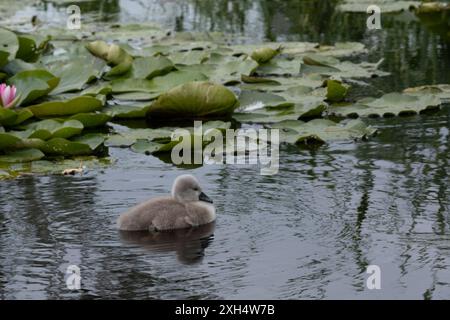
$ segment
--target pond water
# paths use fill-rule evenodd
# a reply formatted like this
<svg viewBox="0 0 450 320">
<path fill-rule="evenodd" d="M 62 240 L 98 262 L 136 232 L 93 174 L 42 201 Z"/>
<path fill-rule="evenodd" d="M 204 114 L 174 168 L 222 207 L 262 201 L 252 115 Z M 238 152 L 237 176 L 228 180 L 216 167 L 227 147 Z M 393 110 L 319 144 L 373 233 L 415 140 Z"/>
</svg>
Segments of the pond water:
<svg viewBox="0 0 450 320">
<path fill-rule="evenodd" d="M 280 170 L 276 176 L 260 176 L 258 167 L 229 165 L 182 169 L 155 158 L 119 149 L 110 149 L 110 156 L 117 161 L 105 169 L 88 171 L 84 176 L 30 176 L 0 182 L 0 297 L 4 299 L 117 298 L 140 298 L 309 299 L 387 298 L 450 299 L 450 209 L 449 175 L 450 145 L 450 107 L 433 114 L 403 118 L 375 119 L 369 122 L 382 130 L 378 136 L 366 142 L 333 143 L 316 149 L 282 148 L 280 155 Z M 382 69 L 393 73 L 388 78 L 370 80 L 372 86 L 362 87 L 354 95 L 378 95 L 412 86 L 450 82 L 450 45 L 439 32 L 429 29 L 409 13 L 383 16 L 383 30 L 372 32 L 366 31 L 366 15 L 338 13 L 335 1 L 228 1 L 218 0 L 186 1 L 110 1 L 85 1 L 82 8 L 89 19 L 112 22 L 155 21 L 175 30 L 206 30 L 225 31 L 259 40 L 295 40 L 331 43 L 338 41 L 361 41 L 370 49 L 369 60 L 386 59 Z M 115 221 L 119 214 L 131 206 L 150 197 L 168 193 L 175 176 L 189 172 L 197 176 L 217 207 L 218 219 L 216 225 L 170 235 L 122 234 L 115 229 Z M 43 20 L 58 23 L 64 15 L 64 6 L 47 3 L 18 8 L 15 18 L 20 19 L 35 14 Z M 69 265 L 80 266 L 82 291 L 71 291 L 66 288 L 65 273 Z M 367 290 L 367 265 L 378 265 L 381 269 L 381 290 Z"/>
</svg>

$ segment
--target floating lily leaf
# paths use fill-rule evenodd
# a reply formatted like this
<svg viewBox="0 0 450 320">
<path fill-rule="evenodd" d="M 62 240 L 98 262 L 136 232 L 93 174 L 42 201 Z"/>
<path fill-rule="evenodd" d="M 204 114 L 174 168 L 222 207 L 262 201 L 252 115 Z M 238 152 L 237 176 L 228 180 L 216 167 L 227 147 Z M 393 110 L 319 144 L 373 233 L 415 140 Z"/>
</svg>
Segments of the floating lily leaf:
<svg viewBox="0 0 450 320">
<path fill-rule="evenodd" d="M 240 122 L 255 123 L 271 123 L 279 121 L 303 118 L 319 117 L 327 107 L 323 101 L 324 97 L 319 95 L 316 96 L 312 88 L 301 86 L 297 86 L 289 89 L 281 93 L 276 94 L 253 91 L 243 91 L 240 96 L 241 106 L 239 110 L 244 112 L 234 114 L 233 118 Z"/>
<path fill-rule="evenodd" d="M 275 49 L 268 47 L 263 47 L 265 48 L 260 48 L 256 50 L 251 54 L 251 58 L 254 60 L 259 64 L 263 64 L 268 62 L 269 61 L 281 52 L 281 48 Z"/>
<path fill-rule="evenodd" d="M 50 65 L 50 71 L 60 78 L 59 85 L 52 91 L 52 95 L 54 95 L 66 92 L 77 91 L 82 90 L 86 83 L 93 81 L 95 79 L 100 78 L 105 64 L 102 60 L 94 58 L 89 59 L 83 58 L 75 58 L 69 62 L 63 61 Z"/>
<path fill-rule="evenodd" d="M 314 49 L 322 55 L 329 56 L 338 57 L 342 57 L 349 56 L 357 54 L 367 53 L 368 50 L 365 48 L 364 44 L 356 42 L 341 42 L 336 44 L 332 46 L 326 45 L 321 45 Z"/>
<path fill-rule="evenodd" d="M 148 101 L 153 100 L 159 96 L 160 95 L 159 91 L 158 93 L 140 92 L 126 92 L 124 93 L 114 94 L 112 95 L 113 99 L 115 99 L 121 101 Z"/>
<path fill-rule="evenodd" d="M 97 82 L 97 83 L 83 90 L 80 94 L 81 95 L 97 96 L 98 95 L 108 95 L 112 92 L 112 88 L 110 82 Z"/>
<path fill-rule="evenodd" d="M 310 87 L 314 89 L 323 86 L 324 82 L 324 76 L 317 74 L 310 74 L 302 77 L 274 77 L 262 78 L 267 80 L 265 81 L 253 81 L 253 83 L 246 83 L 239 86 L 241 89 L 248 90 L 258 90 L 272 92 L 276 93 L 283 92 L 288 89 L 292 87 L 301 86 Z"/>
<path fill-rule="evenodd" d="M 136 103 L 131 105 L 113 105 L 106 107 L 103 111 L 108 115 L 114 118 L 120 119 L 135 118 L 145 118 L 150 108 L 150 103 Z"/>
<path fill-rule="evenodd" d="M 155 154 L 164 152 L 168 152 L 172 150 L 174 146 L 178 144 L 179 142 L 177 141 L 165 143 L 160 143 L 152 141 L 142 140 L 137 140 L 137 142 L 132 145 L 131 148 L 132 151 L 137 153 L 150 154 Z"/>
<path fill-rule="evenodd" d="M 25 109 L 15 110 L 7 109 L 0 107 L 0 125 L 8 126 L 12 126 L 17 125 L 27 120 L 32 117 L 33 117 L 33 115 L 30 111 Z"/>
<path fill-rule="evenodd" d="M 16 144 L 21 141 L 21 138 L 16 136 L 15 135 L 10 133 L 0 132 L 0 150 L 7 149 L 12 147 Z"/>
<path fill-rule="evenodd" d="M 40 150 L 36 149 L 23 149 L 25 150 L 20 150 L 9 153 L 5 155 L 0 155 L 0 162 L 13 163 L 21 163 L 30 162 L 42 159 L 45 155 Z"/>
<path fill-rule="evenodd" d="M 446 84 L 442 84 L 438 85 L 432 85 L 409 88 L 405 89 L 403 92 L 410 95 L 418 95 L 416 96 L 425 95 L 429 95 L 431 94 L 440 98 L 442 102 L 442 103 L 446 103 L 450 102 L 450 85 Z"/>
<path fill-rule="evenodd" d="M 196 51 L 178 52 L 174 52 L 169 55 L 170 60 L 177 65 L 187 65 L 200 64 L 207 60 L 208 56 L 208 53 L 203 51 L 199 51 L 195 50 Z"/>
<path fill-rule="evenodd" d="M 84 128 L 91 128 L 103 126 L 113 118 L 109 115 L 104 113 L 79 113 L 77 114 L 72 116 L 68 119 L 75 120 L 81 122 Z"/>
<path fill-rule="evenodd" d="M 294 104 L 291 102 L 289 102 L 284 98 L 282 96 L 270 93 L 255 91 L 243 90 L 239 97 L 240 104 L 239 111 L 243 111 L 248 112 L 260 109 L 264 107 L 288 106 L 292 106 Z"/>
<path fill-rule="evenodd" d="M 61 138 L 55 138 L 48 141 L 43 144 L 40 149 L 47 155 L 77 156 L 82 155 L 90 155 L 94 153 L 96 149 L 102 145 L 104 141 L 104 136 L 97 134 L 91 134 L 74 139 L 71 141 Z"/>
<path fill-rule="evenodd" d="M 207 80 L 207 78 L 203 73 L 197 72 L 177 71 L 173 71 L 166 75 L 158 77 L 153 78 L 152 80 L 138 79 L 124 79 L 116 80 L 112 81 L 112 91 L 115 93 L 140 92 L 161 93 L 171 89 L 177 86 L 188 82 L 195 81 L 200 81 Z"/>
<path fill-rule="evenodd" d="M 134 78 L 151 79 L 158 76 L 162 76 L 168 73 L 174 69 L 174 66 L 171 60 L 167 59 L 169 58 L 158 56 L 160 57 L 148 57 L 136 58 L 133 63 L 132 70 L 132 77 Z"/>
<path fill-rule="evenodd" d="M 80 96 L 67 101 L 54 101 L 46 102 L 36 105 L 27 108 L 37 117 L 60 116 L 72 115 L 80 113 L 87 113 L 99 110 L 103 108 L 104 102 L 99 99 L 89 96 Z"/>
<path fill-rule="evenodd" d="M 339 102 L 345 99 L 346 96 L 348 91 L 348 88 L 344 87 L 341 82 L 336 80 L 327 80 L 327 100 L 331 102 Z"/>
<path fill-rule="evenodd" d="M 345 78 L 369 78 L 375 76 L 387 76 L 389 73 L 382 71 L 378 69 L 379 65 L 384 61 L 382 60 L 376 63 L 371 63 L 365 62 L 357 64 L 349 61 L 344 61 L 342 62 L 335 58 L 318 55 L 308 55 L 303 58 L 303 63 L 300 70 L 302 74 L 306 74 L 317 73 L 323 75 Z"/>
<path fill-rule="evenodd" d="M 31 124 L 26 127 L 27 131 L 32 133 L 25 138 L 37 138 L 42 140 L 46 140 L 52 138 L 69 138 L 76 135 L 80 134 L 84 127 L 82 123 L 76 120 L 68 120 L 63 122 L 59 122 L 55 120 L 50 119 L 37 122 Z"/>
<path fill-rule="evenodd" d="M 107 74 L 107 76 L 112 77 L 124 74 L 129 71 L 131 67 L 133 62 L 133 58 L 124 50 L 119 46 L 115 44 L 108 45 L 105 41 L 95 41 L 86 45 L 86 48 L 94 55 L 105 60 L 109 65 L 114 66 Z"/>
<path fill-rule="evenodd" d="M 321 144 L 327 142 L 340 140 L 357 139 L 363 139 L 373 135 L 378 131 L 374 128 L 366 125 L 360 120 L 352 120 L 344 125 L 339 124 L 329 120 L 323 119 L 316 119 L 305 123 L 305 122 L 297 120 L 291 121 L 293 120 L 284 121 L 270 126 L 270 128 L 279 129 L 281 130 L 280 135 L 281 141 L 286 143 L 305 144 L 313 144 L 317 143 Z"/>
<path fill-rule="evenodd" d="M 171 138 L 172 130 L 165 128 L 161 128 L 157 129 L 135 129 L 124 132 L 110 136 L 105 142 L 105 145 L 109 147 L 128 147 L 132 145 L 137 142 L 137 140 L 153 141 L 161 143 L 166 143 L 170 142 Z"/>
<path fill-rule="evenodd" d="M 235 83 L 240 83 L 242 76 L 250 76 L 256 69 L 258 65 L 255 61 L 249 58 L 241 59 L 243 58 L 234 58 L 234 57 L 227 60 L 220 64 L 207 63 L 194 65 L 182 66 L 177 67 L 180 71 L 189 72 L 187 73 L 196 72 L 200 72 L 205 75 L 211 81 L 220 83 L 224 84 Z M 205 79 L 197 79 L 200 80 L 207 80 Z"/>
<path fill-rule="evenodd" d="M 10 109 L 6 109 L 2 107 L 0 107 L 0 125 L 5 125 L 14 123 L 14 122 L 17 117 L 17 113 L 14 111 Z"/>
<path fill-rule="evenodd" d="M 5 59 L 9 58 L 7 57 L 14 58 L 19 48 L 19 42 L 17 37 L 16 34 L 10 31 L 3 28 L 0 28 L 0 51 L 3 52 L 7 53 L 7 55 L 4 54 L 0 55 L 0 57 L 4 57 L 0 60 L 3 64 L 0 64 L 1 67 L 6 63 Z"/>
<path fill-rule="evenodd" d="M 300 117 L 294 113 L 259 113 L 253 112 L 251 113 L 234 113 L 232 118 L 237 121 L 243 123 L 273 123 L 282 121 L 287 120 L 296 120 Z"/>
<path fill-rule="evenodd" d="M 292 58 L 294 59 L 283 57 L 277 57 L 264 64 L 259 66 L 256 72 L 258 75 L 281 76 L 286 76 L 299 75 L 302 61 L 300 58 Z"/>
<path fill-rule="evenodd" d="M 35 100 L 48 94 L 58 85 L 60 79 L 56 77 L 52 74 L 47 71 L 43 70 L 30 70 L 17 73 L 16 75 L 9 79 L 10 83 L 16 86 L 19 97 L 17 105 L 27 105 Z"/>
<path fill-rule="evenodd" d="M 36 62 L 40 56 L 43 51 L 47 48 L 48 43 L 50 40 L 49 36 L 44 38 L 39 36 L 33 35 L 19 35 L 18 38 L 19 44 L 19 48 L 16 54 L 16 58 L 28 62 Z"/>
<path fill-rule="evenodd" d="M 367 98 L 359 101 L 355 104 L 334 105 L 329 110 L 331 114 L 342 116 L 355 117 L 359 116 L 376 117 L 381 117 L 398 116 L 416 114 L 426 110 L 439 108 L 441 102 L 439 98 L 433 95 L 424 95 L 416 96 L 407 94 L 395 93 L 389 93 L 377 99 L 371 98 Z"/>
<path fill-rule="evenodd" d="M 227 116 L 231 114 L 239 104 L 233 92 L 221 85 L 208 82 L 189 82 L 172 89 L 158 98 L 151 106 L 149 110 L 150 117 L 157 118 L 165 118 L 169 119 L 182 118 L 211 117 L 218 116 Z"/>
<path fill-rule="evenodd" d="M 110 165 L 111 163 L 110 159 L 106 158 L 100 158 L 92 156 L 79 156 L 69 159 L 60 159 L 51 161 L 49 160 L 38 160 L 36 152 L 36 160 L 29 163 L 19 164 L 21 163 L 1 163 L 0 161 L 0 179 L 5 178 L 10 178 L 19 176 L 23 174 L 29 175 L 32 174 L 63 174 L 63 172 L 69 168 L 82 168 L 84 172 L 94 169 L 101 168 Z M 4 173 L 7 173 L 2 175 L 2 168 Z"/>
<path fill-rule="evenodd" d="M 0 68 L 1 68 L 7 64 L 8 62 L 9 53 L 4 51 L 0 51 Z M 4 76 L 1 77 L 4 78 Z M 5 73 L 4 75 L 6 75 Z"/>
</svg>

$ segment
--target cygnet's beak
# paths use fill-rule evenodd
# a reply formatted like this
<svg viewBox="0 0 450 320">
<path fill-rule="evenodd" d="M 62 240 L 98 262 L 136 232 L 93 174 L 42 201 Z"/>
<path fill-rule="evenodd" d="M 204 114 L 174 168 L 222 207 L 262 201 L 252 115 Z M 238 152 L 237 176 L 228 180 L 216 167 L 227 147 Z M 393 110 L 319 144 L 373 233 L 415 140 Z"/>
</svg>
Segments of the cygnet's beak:
<svg viewBox="0 0 450 320">
<path fill-rule="evenodd" d="M 199 200 L 202 201 L 210 203 L 214 203 L 213 202 L 205 193 L 201 192 L 199 196 Z"/>
</svg>

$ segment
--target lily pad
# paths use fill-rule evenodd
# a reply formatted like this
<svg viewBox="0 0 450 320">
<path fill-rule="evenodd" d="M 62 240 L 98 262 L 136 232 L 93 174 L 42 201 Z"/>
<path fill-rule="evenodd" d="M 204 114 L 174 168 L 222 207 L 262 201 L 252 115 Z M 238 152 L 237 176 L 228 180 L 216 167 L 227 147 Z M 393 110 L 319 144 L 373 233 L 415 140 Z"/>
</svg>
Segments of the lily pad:
<svg viewBox="0 0 450 320">
<path fill-rule="evenodd" d="M 23 109 L 17 110 L 5 109 L 1 107 L 0 108 L 0 125 L 8 126 L 12 126 L 17 125 L 27 120 L 32 117 L 33 117 L 33 115 L 29 110 Z"/>
<path fill-rule="evenodd" d="M 40 56 L 46 49 L 50 40 L 50 37 L 42 37 L 34 35 L 27 34 L 23 34 L 18 36 L 19 48 L 16 54 L 16 58 L 28 62 L 36 62 Z"/>
<path fill-rule="evenodd" d="M 36 149 L 23 149 L 25 150 L 20 150 L 8 153 L 5 155 L 0 155 L 0 162 L 7 163 L 21 163 L 30 162 L 42 159 L 45 155 L 40 150 Z"/>
<path fill-rule="evenodd" d="M 21 141 L 21 138 L 14 135 L 10 133 L 0 132 L 0 150 L 2 150 L 10 148 L 17 144 L 17 143 Z"/>
<path fill-rule="evenodd" d="M 375 128 L 368 126 L 358 119 L 349 121 L 349 122 L 343 125 L 334 122 L 330 120 L 322 119 L 315 119 L 308 122 L 293 120 L 284 121 L 270 126 L 270 128 L 281 130 L 280 135 L 281 142 L 295 144 L 320 144 L 332 141 L 347 140 L 364 139 L 373 135 L 378 131 Z"/>
<path fill-rule="evenodd" d="M 90 128 L 99 127 L 103 126 L 113 118 L 109 115 L 104 113 L 79 113 L 74 115 L 69 118 L 71 120 L 76 120 L 82 123 L 83 127 L 86 128 Z"/>
<path fill-rule="evenodd" d="M 340 81 L 334 80 L 327 80 L 327 100 L 331 102 L 340 102 L 344 100 L 347 94 L 348 90 L 348 88 L 343 85 Z"/>
<path fill-rule="evenodd" d="M 86 45 L 86 48 L 94 55 L 105 60 L 109 65 L 114 67 L 107 73 L 107 76 L 112 77 L 124 74 L 129 71 L 131 67 L 133 62 L 133 58 L 123 49 L 119 45 L 115 44 L 108 45 L 105 41 L 94 41 Z"/>
<path fill-rule="evenodd" d="M 11 59 L 14 58 L 19 48 L 19 42 L 17 37 L 16 34 L 6 29 L 2 28 L 0 28 L 0 51 L 3 52 L 7 53 L 6 57 L 10 57 Z M 5 55 L 3 53 L 3 58 L 4 59 Z M 6 62 L 3 60 L 3 62 L 4 63 Z M 2 66 L 1 63 L 0 66 Z"/>
<path fill-rule="evenodd" d="M 170 119 L 183 118 L 210 117 L 227 116 L 233 113 L 238 105 L 238 101 L 234 93 L 225 87 L 221 85 L 208 82 L 200 82 L 197 81 L 184 84 L 174 88 L 159 97 L 151 106 L 149 110 L 149 116 L 155 118 L 163 118 Z"/>
<path fill-rule="evenodd" d="M 437 96 L 429 94 L 425 94 L 418 96 L 408 94 L 394 93 L 389 93 L 377 99 L 371 98 L 363 99 L 354 104 L 349 104 L 333 105 L 329 110 L 330 114 L 339 116 L 356 117 L 386 117 L 410 115 L 418 114 L 427 110 L 440 108 L 441 101 Z"/>
<path fill-rule="evenodd" d="M 43 144 L 40 149 L 47 155 L 75 156 L 86 155 L 91 155 L 102 145 L 104 141 L 104 137 L 99 134 L 90 134 L 75 139 L 69 140 L 61 138 L 55 138 L 48 141 Z"/>
<path fill-rule="evenodd" d="M 72 115 L 80 113 L 87 113 L 99 110 L 103 108 L 103 102 L 99 99 L 89 96 L 80 96 L 67 101 L 54 101 L 46 102 L 28 107 L 29 110 L 37 117 L 61 116 Z"/>
<path fill-rule="evenodd" d="M 140 79 L 124 79 L 116 80 L 112 81 L 112 92 L 115 93 L 136 92 L 140 92 L 161 93 L 171 89 L 179 85 L 192 81 L 200 81 L 207 80 L 207 78 L 203 73 L 199 72 L 173 71 L 166 75 L 153 78 L 152 80 Z"/>
<path fill-rule="evenodd" d="M 84 128 L 83 124 L 76 120 L 68 120 L 63 122 L 59 122 L 51 119 L 47 119 L 39 122 L 32 123 L 26 127 L 26 132 L 30 133 L 26 138 L 37 138 L 43 140 L 47 140 L 51 138 L 69 138 L 76 135 L 80 134 Z"/>
<path fill-rule="evenodd" d="M 251 58 L 257 62 L 259 64 L 263 64 L 268 62 L 269 61 L 281 52 L 281 48 L 275 49 L 274 49 L 270 47 L 263 47 L 265 48 L 260 48 L 256 50 L 251 54 Z"/>
<path fill-rule="evenodd" d="M 370 78 L 378 75 L 379 77 L 389 75 L 389 73 L 379 70 L 379 66 L 383 63 L 383 59 L 375 63 L 363 62 L 358 64 L 348 61 L 340 61 L 332 57 L 327 57 L 315 54 L 306 56 L 303 59 L 303 63 L 300 70 L 301 74 L 308 74 L 315 73 L 323 75 L 344 78 Z"/>
<path fill-rule="evenodd" d="M 111 117 L 119 119 L 142 118 L 146 117 L 150 108 L 150 103 L 135 103 L 130 105 L 111 105 L 104 108 L 103 112 L 104 112 Z"/>
<path fill-rule="evenodd" d="M 442 103 L 449 103 L 450 101 L 450 85 L 448 84 L 442 84 L 438 85 L 430 85 L 411 88 L 408 88 L 403 91 L 403 93 L 411 95 L 415 95 L 419 96 L 424 95 L 429 95 L 431 94 L 440 98 Z"/>
<path fill-rule="evenodd" d="M 57 87 L 52 91 L 52 95 L 60 94 L 65 92 L 78 91 L 83 89 L 86 83 L 93 81 L 95 79 L 100 78 L 105 64 L 102 60 L 94 58 L 89 59 L 83 58 L 76 58 L 68 62 L 63 61 L 58 63 L 55 63 L 50 66 L 50 71 L 61 79 Z"/>
<path fill-rule="evenodd" d="M 162 76 L 168 73 L 174 69 L 173 62 L 167 58 L 159 56 L 160 57 L 148 57 L 136 58 L 133 63 L 132 68 L 132 78 L 151 79 L 158 76 Z"/>
<path fill-rule="evenodd" d="M 9 79 L 9 83 L 10 83 L 16 86 L 19 96 L 17 104 L 19 106 L 23 106 L 29 104 L 35 100 L 48 94 L 59 84 L 60 79 L 56 77 L 48 71 L 44 70 L 28 70 L 26 71 L 22 71 L 18 73 Z"/>
</svg>

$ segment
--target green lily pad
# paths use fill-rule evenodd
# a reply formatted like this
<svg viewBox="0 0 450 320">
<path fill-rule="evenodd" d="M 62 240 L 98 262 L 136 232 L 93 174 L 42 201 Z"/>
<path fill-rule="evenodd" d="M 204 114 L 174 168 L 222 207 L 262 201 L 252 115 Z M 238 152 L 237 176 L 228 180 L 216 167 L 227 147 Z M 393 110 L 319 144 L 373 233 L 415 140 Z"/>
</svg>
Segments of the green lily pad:
<svg viewBox="0 0 450 320">
<path fill-rule="evenodd" d="M 82 123 L 83 127 L 86 128 L 90 128 L 99 127 L 103 126 L 113 118 L 109 115 L 104 113 L 95 113 L 91 112 L 93 113 L 79 113 L 74 115 L 69 118 L 71 120 L 76 120 Z"/>
<path fill-rule="evenodd" d="M 411 88 L 407 88 L 402 92 L 409 95 L 415 95 L 419 96 L 424 95 L 429 95 L 431 94 L 439 98 L 440 98 L 442 103 L 449 103 L 450 101 L 450 85 L 448 84 L 442 84 L 438 85 L 430 85 Z"/>
<path fill-rule="evenodd" d="M 60 79 L 56 77 L 48 71 L 44 70 L 28 70 L 26 71 L 22 71 L 18 73 L 9 79 L 9 83 L 15 85 L 19 96 L 17 104 L 19 106 L 27 105 L 35 100 L 48 94 L 59 84 Z"/>
<path fill-rule="evenodd" d="M 19 42 L 17 37 L 16 34 L 6 29 L 2 28 L 0 28 L 0 51 L 7 53 L 7 57 L 14 58 L 19 48 Z M 5 55 L 2 56 L 5 57 Z M 5 62 L 4 60 L 3 63 Z"/>
<path fill-rule="evenodd" d="M 156 77 L 151 80 L 141 79 L 120 79 L 112 81 L 112 92 L 115 93 L 138 92 L 161 93 L 169 90 L 177 86 L 188 82 L 195 81 L 202 81 L 208 79 L 202 72 L 173 71 L 163 76 Z"/>
<path fill-rule="evenodd" d="M 159 96 L 160 95 L 159 91 L 158 93 L 140 92 L 127 92 L 123 93 L 115 94 L 112 95 L 113 99 L 121 101 L 149 101 L 153 100 Z"/>
<path fill-rule="evenodd" d="M 315 73 L 323 75 L 344 78 L 370 78 L 378 75 L 379 77 L 388 75 L 390 74 L 379 69 L 379 67 L 383 61 L 383 59 L 376 63 L 363 62 L 359 64 L 348 61 L 340 61 L 336 58 L 323 56 L 315 54 L 306 56 L 303 59 L 303 63 L 300 70 L 301 75 Z"/>
<path fill-rule="evenodd" d="M 366 125 L 360 120 L 352 120 L 344 125 L 336 123 L 330 120 L 322 119 L 315 119 L 308 122 L 293 120 L 284 121 L 270 126 L 270 128 L 276 129 L 280 129 L 280 138 L 282 143 L 301 144 L 320 144 L 332 141 L 347 140 L 364 139 L 373 135 L 378 131 L 374 128 Z"/>
<path fill-rule="evenodd" d="M 331 102 L 340 102 L 344 100 L 347 94 L 348 90 L 348 88 L 343 85 L 340 81 L 334 80 L 327 80 L 327 100 Z"/>
<path fill-rule="evenodd" d="M 169 119 L 184 118 L 208 117 L 227 116 L 233 113 L 238 104 L 238 100 L 232 91 L 221 85 L 208 82 L 190 82 L 174 88 L 159 97 L 151 106 L 149 110 L 149 116 L 153 118 L 164 118 Z"/>
<path fill-rule="evenodd" d="M 25 109 L 15 110 L 7 109 L 0 107 L 0 125 L 8 126 L 12 126 L 17 125 L 27 120 L 32 117 L 33 117 L 33 115 L 30 111 Z"/>
<path fill-rule="evenodd" d="M 134 144 L 139 140 L 152 141 L 160 143 L 166 143 L 170 142 L 173 130 L 162 128 L 157 129 L 135 129 L 120 133 L 112 135 L 105 140 L 105 145 L 109 147 L 129 147 Z"/>
<path fill-rule="evenodd" d="M 173 63 L 177 65 L 189 65 L 200 64 L 207 60 L 208 56 L 208 52 L 194 50 L 193 51 L 179 52 L 174 52 L 170 54 L 168 56 Z"/>
<path fill-rule="evenodd" d="M 440 108 L 441 101 L 437 96 L 429 94 L 428 95 L 424 94 L 419 96 L 397 93 L 389 93 L 377 99 L 372 98 L 368 98 L 361 100 L 354 104 L 333 105 L 329 110 L 330 114 L 339 116 L 356 117 L 384 117 L 410 115 L 417 114 L 427 110 Z"/>
<path fill-rule="evenodd" d="M 133 58 L 123 49 L 119 45 L 113 44 L 109 45 L 103 41 L 93 41 L 95 42 L 88 43 L 85 48 L 95 56 L 101 58 L 106 61 L 109 65 L 114 66 L 107 74 L 107 76 L 112 77 L 124 74 L 130 70 L 133 62 Z"/>
<path fill-rule="evenodd" d="M 53 90 L 51 94 L 54 95 L 62 93 L 82 90 L 86 83 L 93 81 L 95 79 L 100 78 L 105 64 L 102 60 L 94 58 L 89 59 L 85 58 L 74 58 L 70 62 L 62 61 L 58 63 L 53 63 L 50 67 L 51 72 L 60 78 L 60 81 L 57 87 Z"/>
<path fill-rule="evenodd" d="M 251 58 L 254 60 L 259 64 L 263 64 L 268 62 L 269 61 L 281 52 L 281 48 L 275 49 L 274 49 L 270 47 L 263 47 L 265 48 L 260 48 L 256 50 L 251 54 Z"/>
<path fill-rule="evenodd" d="M 10 133 L 0 132 L 0 150 L 2 150 L 10 148 L 17 144 L 17 143 L 21 141 L 21 138 L 16 136 L 15 135 Z"/>
<path fill-rule="evenodd" d="M 42 159 L 45 155 L 40 150 L 36 149 L 23 149 L 25 150 L 20 150 L 8 153 L 5 155 L 0 155 L 0 162 L 7 163 L 21 163 L 30 162 Z"/>
<path fill-rule="evenodd" d="M 51 119 L 47 119 L 39 122 L 32 123 L 26 127 L 26 132 L 30 133 L 26 138 L 35 138 L 43 140 L 47 140 L 51 138 L 69 138 L 76 135 L 80 134 L 84 128 L 83 124 L 76 120 L 68 120 L 63 122 L 59 122 Z"/>
<path fill-rule="evenodd" d="M 150 103 L 135 103 L 131 105 L 111 105 L 104 108 L 103 112 L 112 117 L 118 119 L 144 118 L 146 117 L 150 108 Z"/>
<path fill-rule="evenodd" d="M 0 68 L 3 68 L 8 62 L 9 53 L 4 51 L 0 51 Z M 7 74 L 2 74 L 4 75 L 0 78 L 3 79 L 6 75 Z"/>
<path fill-rule="evenodd" d="M 136 58 L 133 63 L 132 70 L 132 78 L 151 79 L 158 76 L 162 76 L 168 73 L 174 69 L 174 65 L 172 61 L 165 57 L 158 56 L 160 57 L 148 57 Z"/>
<path fill-rule="evenodd" d="M 46 102 L 28 107 L 29 110 L 37 117 L 61 116 L 72 115 L 80 113 L 87 113 L 99 110 L 103 108 L 103 101 L 93 97 L 89 96 L 80 96 L 67 101 L 52 101 Z"/>
<path fill-rule="evenodd" d="M 46 49 L 50 40 L 50 37 L 42 37 L 34 35 L 26 34 L 18 36 L 19 48 L 16 54 L 16 58 L 28 62 L 36 62 L 40 56 Z"/>
<path fill-rule="evenodd" d="M 104 141 L 104 137 L 99 134 L 90 134 L 75 139 L 69 140 L 61 138 L 55 138 L 48 141 L 43 144 L 40 149 L 47 155 L 75 156 L 86 155 L 90 155 L 94 153 L 96 149 L 102 145 Z"/>
</svg>

